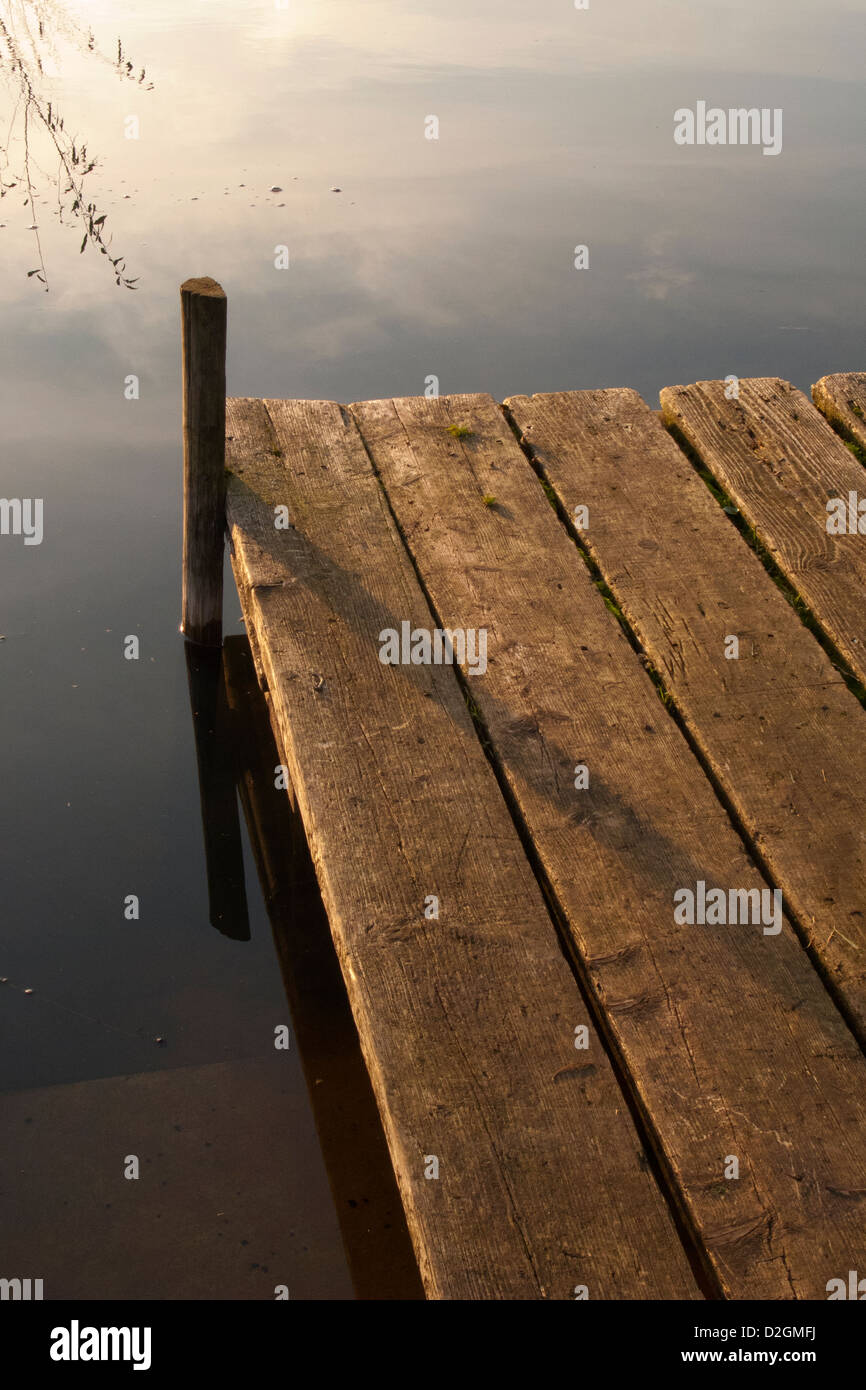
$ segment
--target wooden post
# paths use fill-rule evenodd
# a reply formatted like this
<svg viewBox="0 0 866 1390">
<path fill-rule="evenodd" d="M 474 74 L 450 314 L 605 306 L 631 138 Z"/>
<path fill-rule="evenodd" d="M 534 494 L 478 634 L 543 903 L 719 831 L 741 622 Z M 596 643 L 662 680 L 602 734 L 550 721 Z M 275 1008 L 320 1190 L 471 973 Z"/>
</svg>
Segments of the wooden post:
<svg viewBox="0 0 866 1390">
<path fill-rule="evenodd" d="M 188 640 L 208 647 L 222 646 L 222 604 L 226 490 L 225 467 L 225 373 L 227 298 L 219 283 L 208 277 L 189 279 L 181 287 L 183 363 L 184 524 L 183 529 L 183 585 L 181 630 Z"/>
</svg>

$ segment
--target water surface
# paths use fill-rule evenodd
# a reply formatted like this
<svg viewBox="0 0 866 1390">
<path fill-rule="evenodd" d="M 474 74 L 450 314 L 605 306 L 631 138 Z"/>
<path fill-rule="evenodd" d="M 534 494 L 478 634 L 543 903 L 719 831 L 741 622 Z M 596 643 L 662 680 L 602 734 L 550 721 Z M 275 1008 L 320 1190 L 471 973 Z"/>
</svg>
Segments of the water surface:
<svg viewBox="0 0 866 1390">
<path fill-rule="evenodd" d="M 229 293 L 229 392 L 351 400 L 420 393 L 434 374 L 442 392 L 514 392 L 633 385 L 655 407 L 660 386 L 728 375 L 783 375 L 805 390 L 824 373 L 862 368 L 865 123 L 862 82 L 866 5 L 860 0 L 742 4 L 593 0 L 587 12 L 561 0 L 372 0 L 294 0 L 283 10 L 269 0 L 150 0 L 146 7 L 81 0 L 64 7 L 112 58 L 118 37 L 148 82 L 131 82 L 63 36 L 58 5 L 46 21 L 58 44 L 36 85 L 100 161 L 87 184 L 138 289 L 116 288 L 104 258 L 57 218 L 55 167 L 33 128 L 34 192 L 48 292 L 27 272 L 40 264 L 20 185 L 2 199 L 2 494 L 45 499 L 45 537 L 40 547 L 0 538 L 3 856 L 1 1086 L 16 1091 L 265 1057 L 288 1008 L 248 846 L 251 941 L 231 941 L 209 926 L 195 759 L 178 622 L 180 529 L 178 284 L 190 275 L 213 274 Z M 315 1205 L 316 1275 L 299 1259 L 292 1296 L 349 1296 L 352 1287 L 297 1053 L 287 1061 L 299 1160 L 308 1176 L 273 1219 L 287 1229 Z M 677 148 L 672 113 L 697 102 L 784 109 L 784 147 L 778 159 L 753 148 Z M 5 173 L 20 168 L 24 145 L 14 122 L 13 84 L 4 91 Z M 241 632 L 236 594 L 227 588 L 226 631 Z M 124 920 L 125 895 L 140 896 L 140 921 Z M 124 660 L 124 638 L 139 636 L 140 660 Z M 589 246 L 589 270 L 574 270 L 575 245 Z M 285 245 L 291 268 L 274 269 L 275 247 Z M 124 398 L 128 377 L 138 377 L 139 399 Z M 438 118 L 439 139 L 424 138 L 430 115 Z M 139 139 L 126 138 L 129 116 L 138 117 Z"/>
</svg>

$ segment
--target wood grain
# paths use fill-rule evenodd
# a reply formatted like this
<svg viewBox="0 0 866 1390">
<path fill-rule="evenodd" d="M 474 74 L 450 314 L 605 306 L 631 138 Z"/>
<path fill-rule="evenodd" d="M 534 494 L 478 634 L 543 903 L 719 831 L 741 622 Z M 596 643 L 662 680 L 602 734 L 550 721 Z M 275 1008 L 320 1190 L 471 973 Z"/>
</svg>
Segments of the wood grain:
<svg viewBox="0 0 866 1390">
<path fill-rule="evenodd" d="M 824 376 L 812 387 L 812 398 L 815 405 L 842 434 L 862 449 L 866 449 L 866 373 L 846 373 Z"/>
<path fill-rule="evenodd" d="M 820 960 L 862 1042 L 866 1040 L 866 714 L 671 437 L 633 390 L 607 390 L 515 399 L 510 405 L 534 456 L 570 514 L 579 502 L 590 507 L 590 524 L 581 539 L 603 575 L 750 840 L 777 883 L 816 957 Z M 736 660 L 726 658 L 726 637 L 738 636 L 740 653 Z"/>
<path fill-rule="evenodd" d="M 866 473 L 807 397 L 786 382 L 775 378 L 740 379 L 738 400 L 726 400 L 722 381 L 665 388 L 660 394 L 664 421 L 679 431 L 734 502 L 823 629 L 861 681 L 866 682 L 866 609 L 863 598 L 866 581 L 866 538 L 859 534 L 832 535 L 827 532 L 827 502 L 830 497 L 847 499 L 850 490 L 866 496 Z"/>
<path fill-rule="evenodd" d="M 263 669 L 428 1296 L 442 1298 L 572 1298 L 579 1284 L 594 1298 L 696 1297 L 696 1286 L 604 1051 L 589 1018 L 451 670 L 444 666 L 384 666 L 379 659 L 379 633 L 404 621 L 429 629 L 433 622 L 353 421 L 332 403 L 234 400 L 228 402 L 229 519 L 235 574 Z M 288 505 L 292 529 L 275 530 L 275 507 Z M 575 1051 L 574 1029 L 589 1027 L 590 1050 Z M 439 920 L 424 918 L 429 894 L 440 900 Z M 432 1155 L 440 1161 L 439 1179 L 424 1177 Z"/>
<path fill-rule="evenodd" d="M 756 926 L 676 925 L 673 894 L 700 881 L 727 889 L 766 886 L 678 728 L 669 717 L 529 466 L 499 407 L 487 396 L 459 397 L 368 402 L 352 407 L 440 625 L 488 629 L 488 671 L 467 680 L 508 792 L 523 823 L 583 972 L 688 1219 L 702 1241 L 721 1289 L 728 1298 L 824 1298 L 826 1281 L 853 1265 L 866 1240 L 866 1062 L 787 922 L 775 937 Z M 519 398 L 510 406 L 535 438 L 543 403 Z M 554 414 L 545 459 L 567 438 L 565 414 Z M 624 480 L 615 502 L 628 522 L 632 502 Z M 588 769 L 589 786 L 575 787 L 577 765 Z M 731 1155 L 740 1162 L 737 1180 L 724 1176 Z"/>
</svg>

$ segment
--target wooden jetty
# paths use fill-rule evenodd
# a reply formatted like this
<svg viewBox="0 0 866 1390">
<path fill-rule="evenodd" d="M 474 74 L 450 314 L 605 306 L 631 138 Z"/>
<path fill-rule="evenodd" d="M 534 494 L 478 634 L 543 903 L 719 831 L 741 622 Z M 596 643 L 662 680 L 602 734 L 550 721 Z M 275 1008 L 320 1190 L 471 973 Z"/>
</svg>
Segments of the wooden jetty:
<svg viewBox="0 0 866 1390">
<path fill-rule="evenodd" d="M 224 399 L 225 297 L 212 280 L 185 284 L 185 634 L 206 645 L 221 641 L 221 529 L 224 524 L 256 672 L 309 846 L 427 1297 L 495 1299 L 821 1299 L 866 1258 L 866 617 L 864 596 L 866 374 L 824 377 L 811 401 L 780 379 L 698 384 L 662 391 L 660 418 L 630 389 L 563 392 L 497 401 L 484 394 L 371 402 Z M 844 499 L 845 531 L 830 526 L 832 499 Z"/>
</svg>

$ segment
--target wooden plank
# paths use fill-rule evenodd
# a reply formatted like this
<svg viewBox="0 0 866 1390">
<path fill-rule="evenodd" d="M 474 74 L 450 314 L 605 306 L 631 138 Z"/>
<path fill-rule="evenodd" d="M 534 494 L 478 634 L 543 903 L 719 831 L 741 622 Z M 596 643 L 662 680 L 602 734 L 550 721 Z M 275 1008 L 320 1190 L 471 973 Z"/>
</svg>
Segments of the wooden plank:
<svg viewBox="0 0 866 1390">
<path fill-rule="evenodd" d="M 286 760 L 276 746 L 266 702 L 258 683 L 247 637 L 226 637 L 223 649 L 226 697 L 232 720 L 230 741 L 235 759 L 237 784 L 292 1016 L 293 1048 L 297 1045 L 356 1295 L 366 1300 L 423 1298 L 423 1291 L 374 1097 L 330 935 L 300 817 L 293 811 L 288 788 L 276 787 L 274 769 Z"/>
<path fill-rule="evenodd" d="M 571 516 L 576 505 L 588 506 L 590 522 L 580 537 L 610 588 L 747 835 L 770 872 L 862 1042 L 866 1040 L 866 922 L 863 884 L 866 879 L 866 722 L 862 708 L 662 425 L 634 390 L 607 390 L 515 399 L 510 406 L 535 458 Z M 728 660 L 726 637 L 737 636 L 740 657 Z"/>
<path fill-rule="evenodd" d="M 828 1279 L 855 1265 L 866 1240 L 866 1062 L 786 922 L 776 936 L 754 926 L 678 925 L 673 896 L 682 888 L 760 889 L 764 884 L 676 724 L 666 714 L 617 621 L 607 611 L 577 550 L 556 518 L 499 408 L 486 395 L 374 402 L 352 407 L 441 625 L 488 629 L 488 670 L 466 680 L 512 798 L 522 818 L 609 1034 L 693 1226 L 703 1241 L 720 1288 L 728 1298 L 822 1298 Z M 724 1177 L 729 1155 L 739 1158 L 739 1179 Z M 580 764 L 588 768 L 588 787 L 574 775 Z M 512 404 L 519 416 L 536 405 L 520 401 Z M 624 487 L 619 506 L 631 509 Z"/>
<path fill-rule="evenodd" d="M 261 661 L 397 1177 L 425 1288 L 431 1297 L 571 1298 L 580 1284 L 595 1298 L 696 1297 L 696 1286 L 601 1043 L 596 1035 L 454 678 L 445 666 L 385 666 L 379 658 L 381 632 L 404 622 L 429 630 L 432 620 L 353 421 L 331 402 L 229 401 L 229 520 L 235 572 Z M 575 1027 L 589 1028 L 589 1051 L 575 1051 Z M 291 529 L 275 529 L 275 509 L 288 505 Z M 425 916 L 431 896 L 439 898 L 439 919 Z"/>
<path fill-rule="evenodd" d="M 866 543 L 860 534 L 827 534 L 827 500 L 866 492 L 863 468 L 807 398 L 788 383 L 774 378 L 740 379 L 738 399 L 726 400 L 723 382 L 701 382 L 694 385 L 665 388 L 660 394 L 664 420 L 682 435 L 732 499 L 777 564 L 856 675 L 866 683 L 866 609 L 862 600 L 866 583 Z"/>
<path fill-rule="evenodd" d="M 844 373 L 829 375 L 822 378 L 812 387 L 812 398 L 815 405 L 842 434 L 861 449 L 866 450 L 866 373 Z"/>
</svg>

